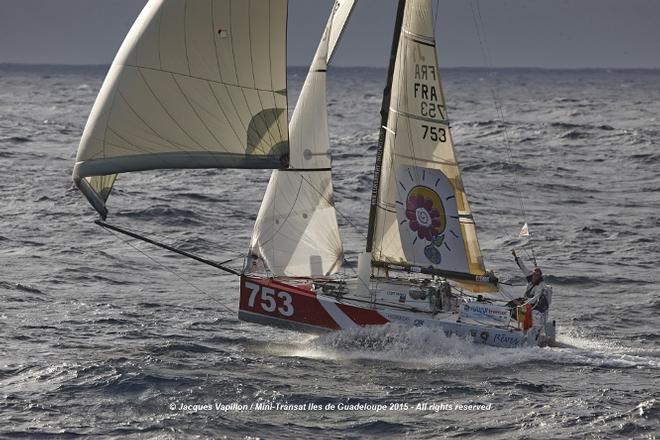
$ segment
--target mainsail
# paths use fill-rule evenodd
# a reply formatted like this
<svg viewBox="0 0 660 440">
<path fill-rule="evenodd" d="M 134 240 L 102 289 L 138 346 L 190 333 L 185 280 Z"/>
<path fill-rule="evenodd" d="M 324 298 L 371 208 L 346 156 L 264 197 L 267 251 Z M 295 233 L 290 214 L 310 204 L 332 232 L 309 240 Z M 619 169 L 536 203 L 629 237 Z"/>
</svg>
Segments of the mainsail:
<svg viewBox="0 0 660 440">
<path fill-rule="evenodd" d="M 261 258 L 270 272 L 277 276 L 293 276 L 302 277 L 330 275 L 340 269 L 343 259 L 343 250 L 338 228 L 333 200 L 327 119 L 326 82 L 326 70 L 356 0 L 340 0 L 335 2 L 321 41 L 315 55 L 293 114 L 290 126 L 290 169 L 273 171 L 254 228 L 250 251 L 253 256 Z"/>
<path fill-rule="evenodd" d="M 288 123 L 286 77 L 286 46 L 287 0 L 150 0 L 127 35 L 108 73 L 84 130 L 73 173 L 73 180 L 103 217 L 107 214 L 105 203 L 114 183 L 116 173 L 167 168 L 276 168 L 288 166 Z"/>
<path fill-rule="evenodd" d="M 482 282 L 486 275 L 473 219 L 456 160 L 439 73 L 435 44 L 431 0 L 408 0 L 405 5 L 395 58 L 392 67 L 390 100 L 385 108 L 386 124 L 382 128 L 383 144 L 379 156 L 383 161 L 377 162 L 368 248 L 372 255 L 374 266 L 397 266 L 419 271 Z"/>
</svg>

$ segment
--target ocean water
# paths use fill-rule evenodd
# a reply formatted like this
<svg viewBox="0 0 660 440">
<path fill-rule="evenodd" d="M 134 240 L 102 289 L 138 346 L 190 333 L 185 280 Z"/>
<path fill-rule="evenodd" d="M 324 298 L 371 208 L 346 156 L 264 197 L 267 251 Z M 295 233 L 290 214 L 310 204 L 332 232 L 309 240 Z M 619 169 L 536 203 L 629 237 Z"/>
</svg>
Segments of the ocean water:
<svg viewBox="0 0 660 440">
<path fill-rule="evenodd" d="M 487 265 L 512 284 L 521 284 L 509 250 L 522 244 L 516 231 L 528 221 L 537 258 L 554 290 L 553 313 L 562 347 L 502 349 L 470 344 L 427 330 L 390 326 L 312 336 L 237 321 L 237 278 L 95 227 L 95 213 L 70 181 L 77 143 L 106 70 L 102 67 L 2 66 L 0 71 L 0 438 L 334 438 L 338 439 L 533 438 L 658 438 L 660 431 L 660 296 L 658 264 L 660 253 L 660 71 L 608 70 L 499 70 L 451 69 L 444 71 L 445 92 L 457 150 Z M 239 269 L 270 172 L 231 170 L 181 170 L 121 175 L 109 202 L 109 221 L 216 260 L 236 258 L 230 265 Z M 329 72 L 329 113 L 337 208 L 348 260 L 353 261 L 364 246 L 384 69 L 336 69 Z M 289 80 L 291 101 L 295 103 L 306 69 L 292 69 Z M 504 123 L 497 117 L 496 102 L 503 107 Z M 483 410 L 467 409 L 459 405 L 487 405 Z M 524 195 L 525 216 L 520 210 L 519 192 Z"/>
</svg>

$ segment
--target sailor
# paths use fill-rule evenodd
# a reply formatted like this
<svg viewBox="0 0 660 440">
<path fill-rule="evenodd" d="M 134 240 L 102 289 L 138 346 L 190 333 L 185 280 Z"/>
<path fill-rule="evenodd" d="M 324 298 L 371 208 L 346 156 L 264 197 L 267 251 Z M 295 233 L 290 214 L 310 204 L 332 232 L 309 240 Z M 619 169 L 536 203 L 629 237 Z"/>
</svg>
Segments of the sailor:
<svg viewBox="0 0 660 440">
<path fill-rule="evenodd" d="M 545 283 L 541 269 L 537 265 L 530 271 L 524 263 L 518 256 L 513 248 L 512 253 L 517 264 L 525 276 L 528 283 L 525 293 L 524 298 L 521 298 L 522 302 L 528 303 L 533 305 L 533 309 L 539 312 L 543 313 L 547 311 L 549 307 L 549 303 L 552 292 L 550 287 Z"/>
</svg>

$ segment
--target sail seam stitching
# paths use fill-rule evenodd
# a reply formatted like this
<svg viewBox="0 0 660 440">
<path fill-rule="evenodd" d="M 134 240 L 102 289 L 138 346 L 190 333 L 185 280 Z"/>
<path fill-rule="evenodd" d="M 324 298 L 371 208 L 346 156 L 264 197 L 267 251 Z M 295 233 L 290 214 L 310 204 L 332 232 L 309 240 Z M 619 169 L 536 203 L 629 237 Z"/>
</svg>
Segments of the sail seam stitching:
<svg viewBox="0 0 660 440">
<path fill-rule="evenodd" d="M 144 119 L 142 117 L 132 106 L 129 101 L 119 89 L 118 92 L 119 95 L 130 109 L 141 122 L 159 138 L 165 140 L 171 147 L 179 149 L 179 147 L 176 143 L 159 135 L 157 131 Z M 136 146 L 137 149 L 140 150 L 140 148 Z M 112 128 L 110 129 L 114 132 Z"/>
<path fill-rule="evenodd" d="M 152 154 L 153 156 L 164 164 L 167 164 L 167 162 L 161 158 L 161 154 L 150 150 L 144 147 L 139 146 L 134 144 L 127 139 L 115 130 L 109 127 L 109 130 L 136 150 L 139 151 L 144 152 L 144 154 Z M 131 148 L 127 148 L 117 144 L 108 143 L 116 148 L 122 148 L 132 152 Z M 174 148 L 183 147 L 175 144 L 166 139 L 162 138 L 166 141 L 171 144 Z M 186 155 L 190 155 L 188 153 L 182 150 L 178 150 Z M 85 162 L 90 162 L 89 160 Z M 94 160 L 90 161 L 93 162 Z"/>
<path fill-rule="evenodd" d="M 184 36 L 183 41 L 185 54 L 186 58 L 186 62 L 189 74 L 192 75 L 192 70 L 190 64 L 188 49 L 188 36 L 187 27 L 188 5 L 191 3 L 187 0 L 184 4 L 183 30 Z"/>
<path fill-rule="evenodd" d="M 206 81 L 209 88 L 219 108 L 227 123 L 231 128 L 234 133 L 239 144 L 241 143 L 241 137 L 236 130 L 236 128 L 229 118 L 225 109 L 222 105 L 212 84 L 216 84 L 223 87 L 227 94 L 235 116 L 244 130 L 247 131 L 245 125 L 238 112 L 238 110 L 228 89 L 229 84 L 223 80 L 222 70 L 220 66 L 220 58 L 218 52 L 217 38 L 213 38 L 216 57 L 216 63 L 220 80 L 220 82 L 209 80 Z M 213 32 L 215 32 L 215 15 L 214 2 L 210 1 Z M 229 15 L 231 21 L 231 4 L 229 4 Z M 232 48 L 232 56 L 233 54 L 233 46 Z M 233 69 L 237 69 L 235 65 Z"/>
<path fill-rule="evenodd" d="M 180 76 L 187 77 L 225 86 L 257 91 L 258 92 L 263 92 L 272 93 L 275 95 L 281 95 L 280 91 L 271 90 L 254 87 L 246 86 L 238 84 L 234 84 L 193 75 L 162 69 L 156 69 L 152 67 L 135 65 L 127 64 L 114 64 L 118 66 L 132 67 L 137 69 L 146 70 L 152 70 L 158 72 L 168 73 Z M 282 92 L 286 94 L 286 88 Z"/>
<path fill-rule="evenodd" d="M 254 53 L 252 37 L 252 27 L 253 29 L 252 17 L 250 13 L 252 2 L 254 0 L 248 0 L 248 39 L 250 51 L 250 60 L 252 76 L 252 80 L 256 90 L 257 84 L 254 68 Z M 255 115 L 260 119 L 266 128 L 266 132 L 271 146 L 276 145 L 276 138 L 272 131 L 273 129 L 272 124 L 269 125 L 263 113 L 259 112 Z M 264 104 L 261 96 L 259 92 L 257 92 L 257 96 L 261 110 L 265 110 Z M 279 123 L 276 121 L 278 133 L 281 135 L 281 131 L 279 127 Z M 245 90 L 242 91 L 247 103 L 247 97 L 245 97 Z M 269 0 L 268 4 L 270 7 L 270 0 Z"/>
<path fill-rule="evenodd" d="M 254 59 L 254 52 L 252 36 L 252 30 L 253 26 L 251 13 L 252 0 L 248 0 L 248 21 L 247 19 L 248 27 L 248 37 L 250 57 L 250 67 L 252 75 L 252 81 L 256 89 L 257 85 L 255 72 Z M 275 143 L 275 138 L 271 132 L 271 126 L 268 125 L 266 120 L 262 113 L 262 115 L 258 116 L 262 121 L 267 130 L 272 145 L 276 144 Z M 259 92 L 257 92 L 257 96 L 259 103 L 261 109 L 265 109 L 261 96 Z M 270 0 L 266 3 L 270 6 Z M 278 131 L 280 131 L 279 128 L 279 123 L 278 126 Z M 260 112 L 256 114 L 259 115 Z M 247 96 L 246 99 L 247 102 Z"/>
<path fill-rule="evenodd" d="M 227 152 L 229 151 L 222 143 L 211 129 L 207 125 L 203 119 L 202 119 L 197 110 L 183 90 L 181 86 L 177 80 L 176 77 L 172 76 L 173 80 L 184 97 L 184 98 L 197 118 L 210 134 L 221 148 Z M 202 148 L 206 150 L 203 146 Z"/>
<path fill-rule="evenodd" d="M 170 118 L 174 123 L 193 143 L 197 144 L 200 148 L 205 149 L 202 145 L 193 138 L 191 134 L 189 134 L 187 130 L 183 128 L 177 120 L 173 116 L 163 103 L 161 101 L 158 96 L 152 88 L 151 86 L 140 69 L 138 67 L 137 71 L 147 87 L 147 88 L 151 93 L 160 106 Z"/>
<path fill-rule="evenodd" d="M 241 138 L 236 129 L 228 117 L 225 109 L 220 102 L 216 93 L 212 85 L 208 82 L 208 87 L 216 102 L 228 126 L 230 126 L 232 131 L 233 131 L 239 144 L 241 143 Z M 244 128 L 245 128 L 239 115 L 235 114 L 236 117 Z M 232 106 L 236 114 L 236 108 L 233 104 L 233 102 L 231 102 Z M 227 92 L 228 96 L 229 94 L 228 90 Z M 230 96 L 230 102 L 231 98 Z"/>
</svg>

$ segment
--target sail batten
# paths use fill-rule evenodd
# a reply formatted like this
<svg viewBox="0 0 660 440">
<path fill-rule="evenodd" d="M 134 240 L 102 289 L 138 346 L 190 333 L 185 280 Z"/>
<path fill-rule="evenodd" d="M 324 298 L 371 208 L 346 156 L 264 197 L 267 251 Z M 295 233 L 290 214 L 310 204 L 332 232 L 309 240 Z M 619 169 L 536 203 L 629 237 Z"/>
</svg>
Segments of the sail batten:
<svg viewBox="0 0 660 440">
<path fill-rule="evenodd" d="M 279 168 L 288 165 L 288 110 L 286 78 L 286 36 L 287 0 L 150 0 L 129 32 L 110 69 L 86 125 L 76 159 L 73 178 L 77 184 L 86 179 L 85 193 L 97 192 L 95 207 L 108 196 L 115 178 L 96 178 L 127 172 L 167 168 Z"/>
<path fill-rule="evenodd" d="M 445 275 L 463 279 L 475 278 L 480 282 L 486 273 L 476 235 L 475 225 L 458 168 L 442 88 L 436 53 L 431 0 L 407 0 L 405 5 L 396 52 L 390 71 L 390 100 L 383 105 L 388 109 L 381 133 L 382 146 L 379 150 L 375 173 L 368 247 L 375 267 L 392 265 L 409 268 L 421 268 L 422 273 Z"/>
</svg>

